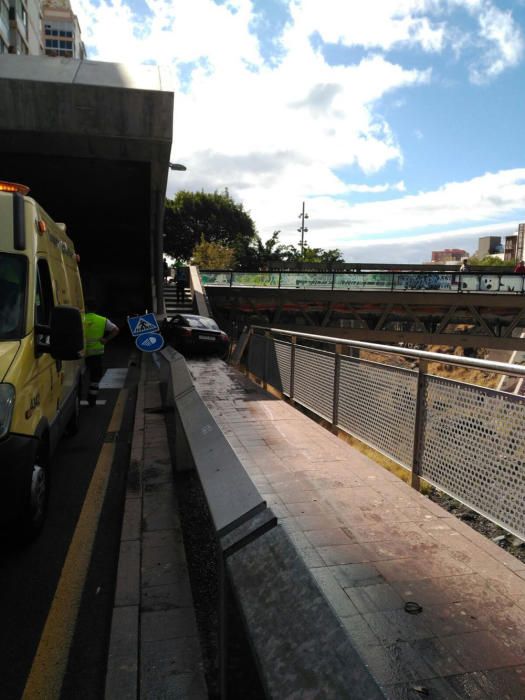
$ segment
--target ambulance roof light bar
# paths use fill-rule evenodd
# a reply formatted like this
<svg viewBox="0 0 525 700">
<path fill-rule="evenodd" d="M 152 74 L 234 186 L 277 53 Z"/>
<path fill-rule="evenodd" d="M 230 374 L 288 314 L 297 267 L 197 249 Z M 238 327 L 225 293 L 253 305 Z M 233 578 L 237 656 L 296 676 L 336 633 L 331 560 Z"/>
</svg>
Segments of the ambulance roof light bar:
<svg viewBox="0 0 525 700">
<path fill-rule="evenodd" d="M 26 195 L 29 193 L 30 189 L 28 186 L 17 183 L 5 181 L 0 181 L 0 192 L 21 193 L 19 194 Z"/>
</svg>

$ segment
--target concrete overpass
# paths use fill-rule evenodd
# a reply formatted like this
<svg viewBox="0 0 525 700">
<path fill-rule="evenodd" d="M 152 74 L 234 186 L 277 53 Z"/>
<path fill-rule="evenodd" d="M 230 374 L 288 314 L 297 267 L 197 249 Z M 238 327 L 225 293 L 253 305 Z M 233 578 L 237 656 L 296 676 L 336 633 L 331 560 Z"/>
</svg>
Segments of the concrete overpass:
<svg viewBox="0 0 525 700">
<path fill-rule="evenodd" d="M 17 181 L 29 185 L 32 195 L 55 220 L 64 222 L 81 258 L 81 268 L 86 294 L 96 296 L 103 309 L 118 319 L 130 312 L 162 309 L 162 221 L 169 160 L 172 142 L 173 94 L 169 74 L 156 66 L 132 66 L 92 61 L 31 56 L 0 55 L 0 179 Z"/>
</svg>

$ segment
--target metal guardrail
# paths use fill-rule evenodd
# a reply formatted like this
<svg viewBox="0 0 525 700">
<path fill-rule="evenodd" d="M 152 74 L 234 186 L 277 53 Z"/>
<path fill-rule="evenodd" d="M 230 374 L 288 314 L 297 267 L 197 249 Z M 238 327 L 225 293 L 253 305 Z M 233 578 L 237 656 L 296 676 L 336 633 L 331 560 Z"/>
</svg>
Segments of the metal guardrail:
<svg viewBox="0 0 525 700">
<path fill-rule="evenodd" d="M 202 270 L 200 273 L 203 286 L 230 287 L 256 287 L 282 289 L 310 289 L 360 291 L 416 291 L 471 292 L 517 294 L 525 294 L 525 276 L 520 274 L 471 272 L 467 273 L 453 272 L 416 272 L 412 271 L 396 272 L 328 272 L 324 273 L 308 272 L 243 272 L 208 270 Z"/>
<path fill-rule="evenodd" d="M 439 362 L 525 378 L 525 367 L 501 363 L 310 334 L 300 334 L 275 328 L 254 326 L 250 329 L 245 365 L 248 370 L 292 400 L 390 458 L 412 473 L 412 485 L 417 488 L 423 479 L 519 537 L 525 538 L 525 397 L 441 377 L 428 373 L 429 362 Z M 415 361 L 417 368 L 407 368 L 361 358 L 362 349 L 388 355 L 403 355 Z"/>
</svg>

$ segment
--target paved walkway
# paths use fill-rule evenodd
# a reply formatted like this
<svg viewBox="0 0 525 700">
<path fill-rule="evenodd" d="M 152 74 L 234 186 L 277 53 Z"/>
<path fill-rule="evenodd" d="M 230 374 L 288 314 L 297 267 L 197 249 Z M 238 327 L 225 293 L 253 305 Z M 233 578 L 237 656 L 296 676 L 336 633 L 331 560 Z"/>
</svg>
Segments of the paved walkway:
<svg viewBox="0 0 525 700">
<path fill-rule="evenodd" d="M 149 355 L 143 355 L 137 402 L 117 579 L 106 683 L 106 700 L 173 700 L 204 700 L 208 698 L 180 523 L 178 505 L 173 483 L 171 462 L 167 440 L 164 415 L 159 410 L 161 406 L 158 371 Z"/>
<path fill-rule="evenodd" d="M 414 490 L 393 475 L 284 402 L 261 391 L 236 370 L 219 361 L 189 362 L 196 387 L 258 488 L 288 532 L 371 671 L 389 698 L 485 698 L 514 700 L 525 697 L 525 565 Z M 421 606 L 419 614 L 409 614 L 404 607 L 409 600 Z"/>
</svg>

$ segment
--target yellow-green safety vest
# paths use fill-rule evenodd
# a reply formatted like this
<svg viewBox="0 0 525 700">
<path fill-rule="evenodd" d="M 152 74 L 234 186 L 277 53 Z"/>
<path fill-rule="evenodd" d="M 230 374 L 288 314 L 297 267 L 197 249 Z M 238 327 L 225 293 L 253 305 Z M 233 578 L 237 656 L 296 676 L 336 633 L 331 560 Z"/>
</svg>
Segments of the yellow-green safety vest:
<svg viewBox="0 0 525 700">
<path fill-rule="evenodd" d="M 107 318 L 106 318 L 93 313 L 86 313 L 84 319 L 84 327 L 86 347 L 86 356 L 104 354 L 104 346 L 100 341 L 104 335 Z"/>
</svg>

